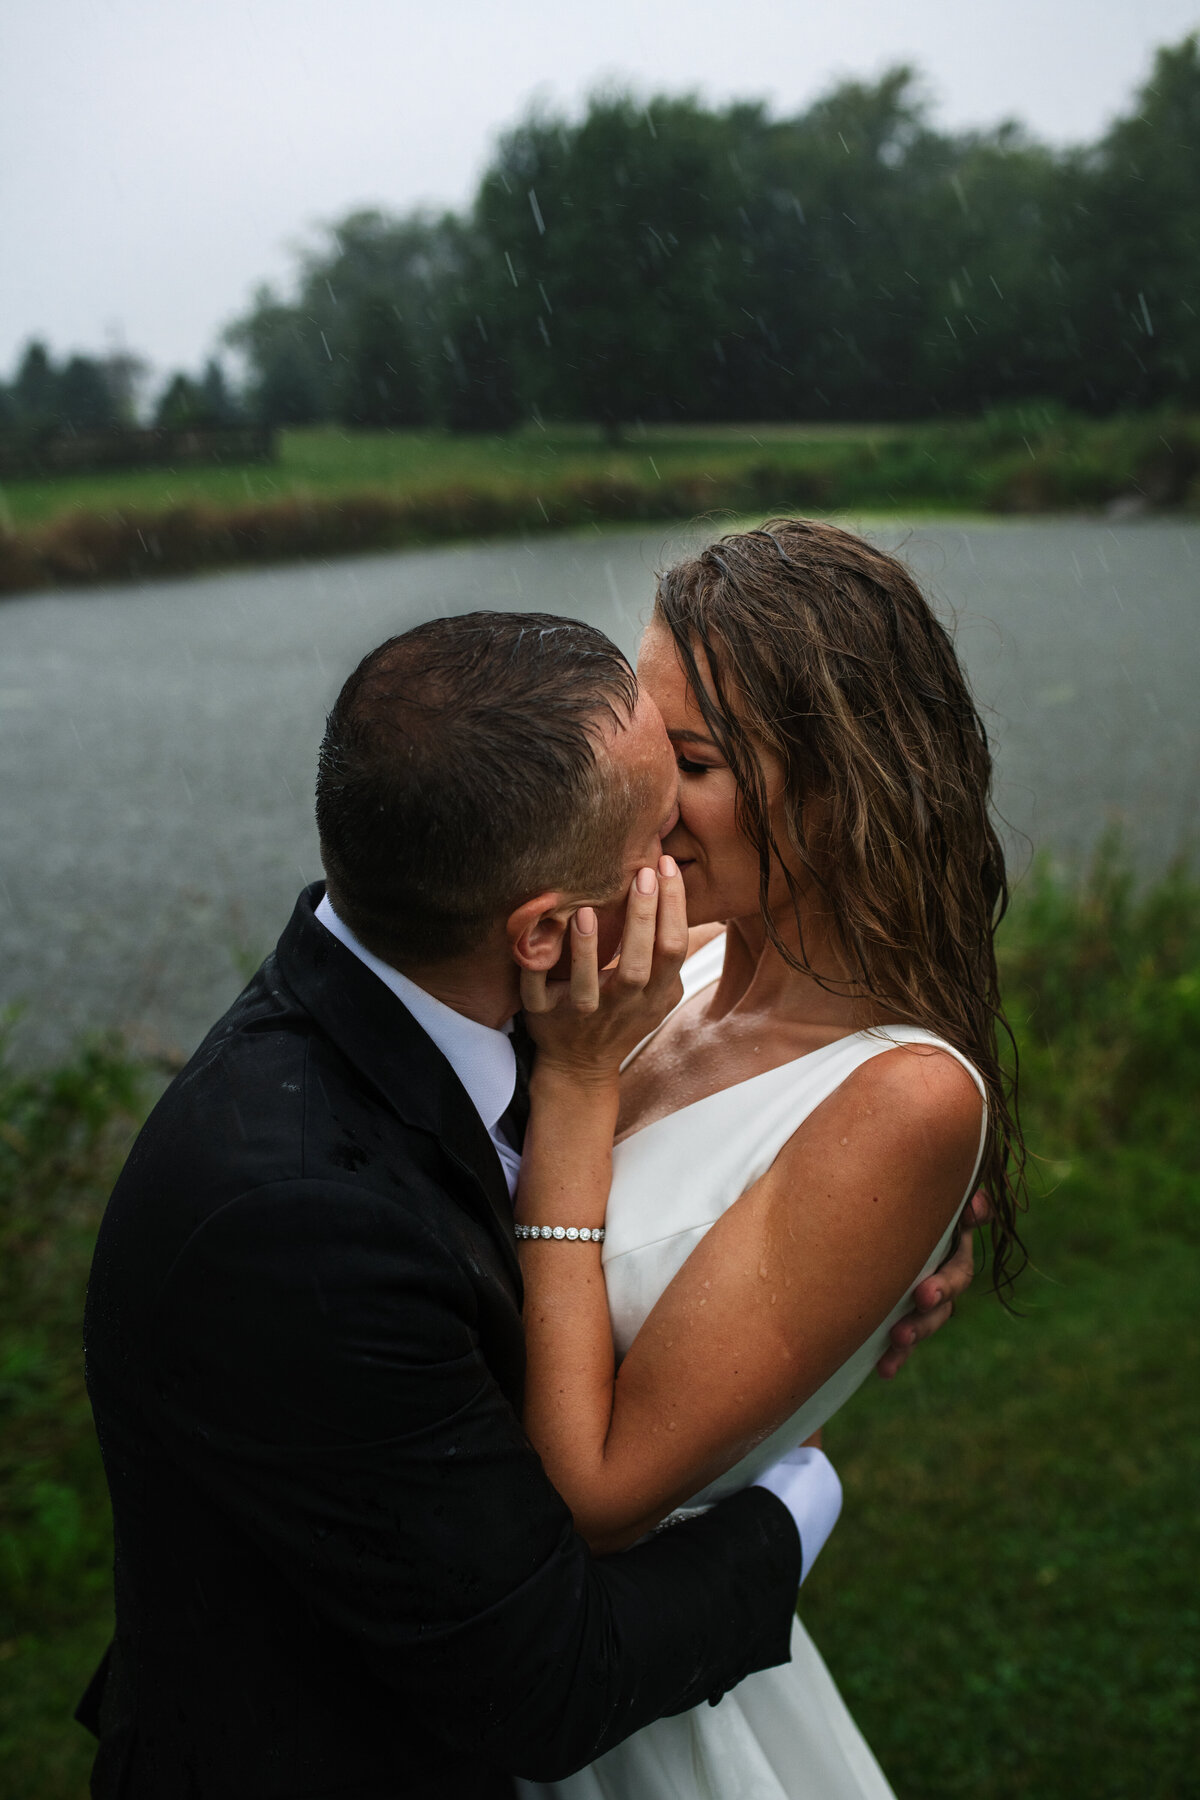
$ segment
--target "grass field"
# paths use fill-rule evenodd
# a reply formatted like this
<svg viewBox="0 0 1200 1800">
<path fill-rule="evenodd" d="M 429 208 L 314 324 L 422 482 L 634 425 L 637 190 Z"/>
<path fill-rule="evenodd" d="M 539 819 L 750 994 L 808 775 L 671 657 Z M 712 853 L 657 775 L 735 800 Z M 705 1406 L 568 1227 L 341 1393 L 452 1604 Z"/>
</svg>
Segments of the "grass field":
<svg viewBox="0 0 1200 1800">
<path fill-rule="evenodd" d="M 1200 506 L 1200 420 L 1158 413 L 1096 420 L 1034 405 L 972 419 L 892 426 L 632 428 L 616 446 L 588 426 L 529 426 L 506 437 L 465 438 L 437 432 L 351 433 L 331 428 L 286 431 L 276 464 L 12 481 L 0 492 L 0 593 L 189 573 L 202 568 L 337 556 L 470 538 L 541 534 L 551 529 L 738 513 L 1017 512 Z"/>
<path fill-rule="evenodd" d="M 1200 1793 L 1200 1640 L 1198 1487 L 1200 1459 L 1193 1412 L 1200 1371 L 1195 1279 L 1200 1150 L 1200 882 L 1181 872 L 1140 893 L 1112 853 L 1103 853 L 1088 879 L 1074 886 L 1034 872 L 1004 930 L 1005 983 L 1020 1035 L 1026 1128 L 1035 1153 L 1035 1196 L 1026 1231 L 1035 1266 L 1021 1280 L 1015 1319 L 983 1291 L 890 1388 L 873 1382 L 826 1433 L 847 1488 L 847 1511 L 805 1592 L 802 1611 L 902 1800 L 1185 1800 Z M 115 1048 L 91 1048 L 57 1072 L 5 1076 L 0 1094 L 0 1443 L 0 1792 L 33 1800 L 82 1800 L 90 1742 L 68 1716 L 108 1632 L 107 1510 L 79 1369 L 79 1320 L 90 1242 L 108 1183 L 156 1073 L 134 1070 Z"/>
<path fill-rule="evenodd" d="M 18 529 L 76 511 L 161 510 L 180 505 L 228 506 L 367 491 L 414 494 L 470 487 L 521 488 L 553 487 L 574 476 L 644 483 L 681 474 L 707 474 L 723 485 L 760 459 L 802 468 L 833 446 L 880 444 L 895 432 L 879 426 L 738 426 L 701 428 L 651 427 L 631 429 L 620 447 L 609 445 L 595 426 L 554 425 L 543 429 L 531 425 L 507 436 L 459 436 L 433 431 L 351 433 L 337 428 L 292 429 L 279 433 L 279 461 L 271 466 L 131 471 L 6 483 L 0 493 L 0 521 Z"/>
</svg>

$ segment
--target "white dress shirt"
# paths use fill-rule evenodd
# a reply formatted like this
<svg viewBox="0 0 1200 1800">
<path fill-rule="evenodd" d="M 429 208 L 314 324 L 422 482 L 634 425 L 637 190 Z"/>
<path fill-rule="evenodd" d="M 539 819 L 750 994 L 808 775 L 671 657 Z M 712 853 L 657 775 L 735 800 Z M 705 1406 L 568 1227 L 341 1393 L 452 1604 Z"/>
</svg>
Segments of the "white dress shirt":
<svg viewBox="0 0 1200 1800">
<path fill-rule="evenodd" d="M 496 1125 L 514 1097 L 517 1060 L 507 1031 L 490 1028 L 453 1010 L 368 950 L 336 913 L 324 895 L 314 912 L 320 923 L 394 993 L 446 1058 L 475 1107 L 498 1154 L 511 1197 L 515 1194 L 522 1157 L 499 1133 Z M 754 1483 L 776 1494 L 791 1513 L 801 1536 L 804 1580 L 836 1521 L 841 1507 L 841 1485 L 831 1465 L 820 1449 L 808 1448 L 790 1452 Z"/>
<path fill-rule="evenodd" d="M 498 1154 L 510 1195 L 515 1196 L 521 1157 L 496 1128 L 513 1098 L 516 1082 L 516 1059 L 508 1032 L 486 1026 L 455 1011 L 368 950 L 335 912 L 325 895 L 315 910 L 315 918 L 397 996 L 449 1063 L 472 1102 Z"/>
</svg>

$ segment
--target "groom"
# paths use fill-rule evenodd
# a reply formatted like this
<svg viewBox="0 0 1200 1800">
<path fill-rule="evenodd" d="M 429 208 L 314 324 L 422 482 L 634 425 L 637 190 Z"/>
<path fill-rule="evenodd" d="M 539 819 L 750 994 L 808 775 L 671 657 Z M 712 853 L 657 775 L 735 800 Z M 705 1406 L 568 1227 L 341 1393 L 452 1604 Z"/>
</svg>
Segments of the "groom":
<svg viewBox="0 0 1200 1800">
<path fill-rule="evenodd" d="M 523 1346 L 511 1199 L 519 1166 L 524 1088 L 508 1029 L 518 1003 L 518 965 L 552 967 L 579 904 L 616 905 L 675 820 L 675 768 L 661 721 L 613 645 L 593 628 L 541 615 L 478 614 L 424 625 L 376 650 L 349 679 L 327 723 L 316 807 L 328 885 L 303 892 L 277 948 L 156 1106 L 112 1195 L 96 1248 L 85 1327 L 88 1379 L 114 1508 L 116 1637 L 78 1713 L 100 1738 L 91 1791 L 102 1800 L 497 1799 L 511 1795 L 511 1773 L 550 1780 L 582 1765 L 651 1720 L 718 1697 L 750 1672 L 785 1660 L 797 1585 L 829 1526 L 820 1512 L 833 1478 L 818 1456 L 617 1557 L 592 1558 L 520 1429 Z M 969 1280 L 969 1256 L 935 1278 L 948 1296 Z M 911 1339 L 942 1319 L 946 1306 L 905 1327 Z"/>
</svg>

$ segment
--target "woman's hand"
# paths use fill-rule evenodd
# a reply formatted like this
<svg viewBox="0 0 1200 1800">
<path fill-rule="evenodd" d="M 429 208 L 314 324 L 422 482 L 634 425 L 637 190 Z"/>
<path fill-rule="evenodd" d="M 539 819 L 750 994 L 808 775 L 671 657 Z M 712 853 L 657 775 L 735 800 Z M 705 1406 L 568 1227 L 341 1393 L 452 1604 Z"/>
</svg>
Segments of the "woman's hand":
<svg viewBox="0 0 1200 1800">
<path fill-rule="evenodd" d="M 662 856 L 657 869 L 641 868 L 630 889 L 619 956 L 610 967 L 599 970 L 596 914 L 591 907 L 581 907 L 571 922 L 571 972 L 569 981 L 551 981 L 545 972 L 523 971 L 520 983 L 525 1020 L 538 1048 L 535 1078 L 553 1073 L 582 1082 L 615 1083 L 622 1060 L 664 1019 L 683 996 L 679 973 L 688 945 L 685 886 L 672 857 Z"/>
</svg>

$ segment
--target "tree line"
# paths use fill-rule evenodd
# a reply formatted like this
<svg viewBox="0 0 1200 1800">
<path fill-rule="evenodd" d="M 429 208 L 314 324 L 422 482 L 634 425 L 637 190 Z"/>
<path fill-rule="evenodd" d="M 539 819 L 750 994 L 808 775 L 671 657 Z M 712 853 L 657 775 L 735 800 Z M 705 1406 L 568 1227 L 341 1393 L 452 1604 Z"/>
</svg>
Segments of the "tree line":
<svg viewBox="0 0 1200 1800">
<path fill-rule="evenodd" d="M 0 384 L 0 434 L 33 440 L 63 432 L 79 434 L 127 429 L 138 424 L 138 393 L 147 371 L 143 359 L 122 350 L 96 357 L 77 353 L 57 363 L 46 344 L 35 339 L 25 347 L 9 385 Z M 152 423 L 168 428 L 217 427 L 242 422 L 247 416 L 244 400 L 231 389 L 220 360 L 211 357 L 198 379 L 177 371 L 166 381 L 151 411 Z"/>
<path fill-rule="evenodd" d="M 912 68 L 837 86 L 796 117 L 775 119 L 761 103 L 708 108 L 692 97 L 596 94 L 578 120 L 535 109 L 500 139 L 468 213 L 355 211 L 303 256 L 290 296 L 264 287 L 223 336 L 247 370 L 244 393 L 224 399 L 267 423 L 503 430 L 527 418 L 595 420 L 613 430 L 641 421 L 907 418 L 960 413 L 1036 398 L 1095 413 L 1200 401 L 1200 33 L 1161 49 L 1129 109 L 1092 145 L 1055 150 L 1014 124 L 954 134 L 936 130 Z M 178 376 L 175 400 L 196 410 L 203 381 Z"/>
</svg>

